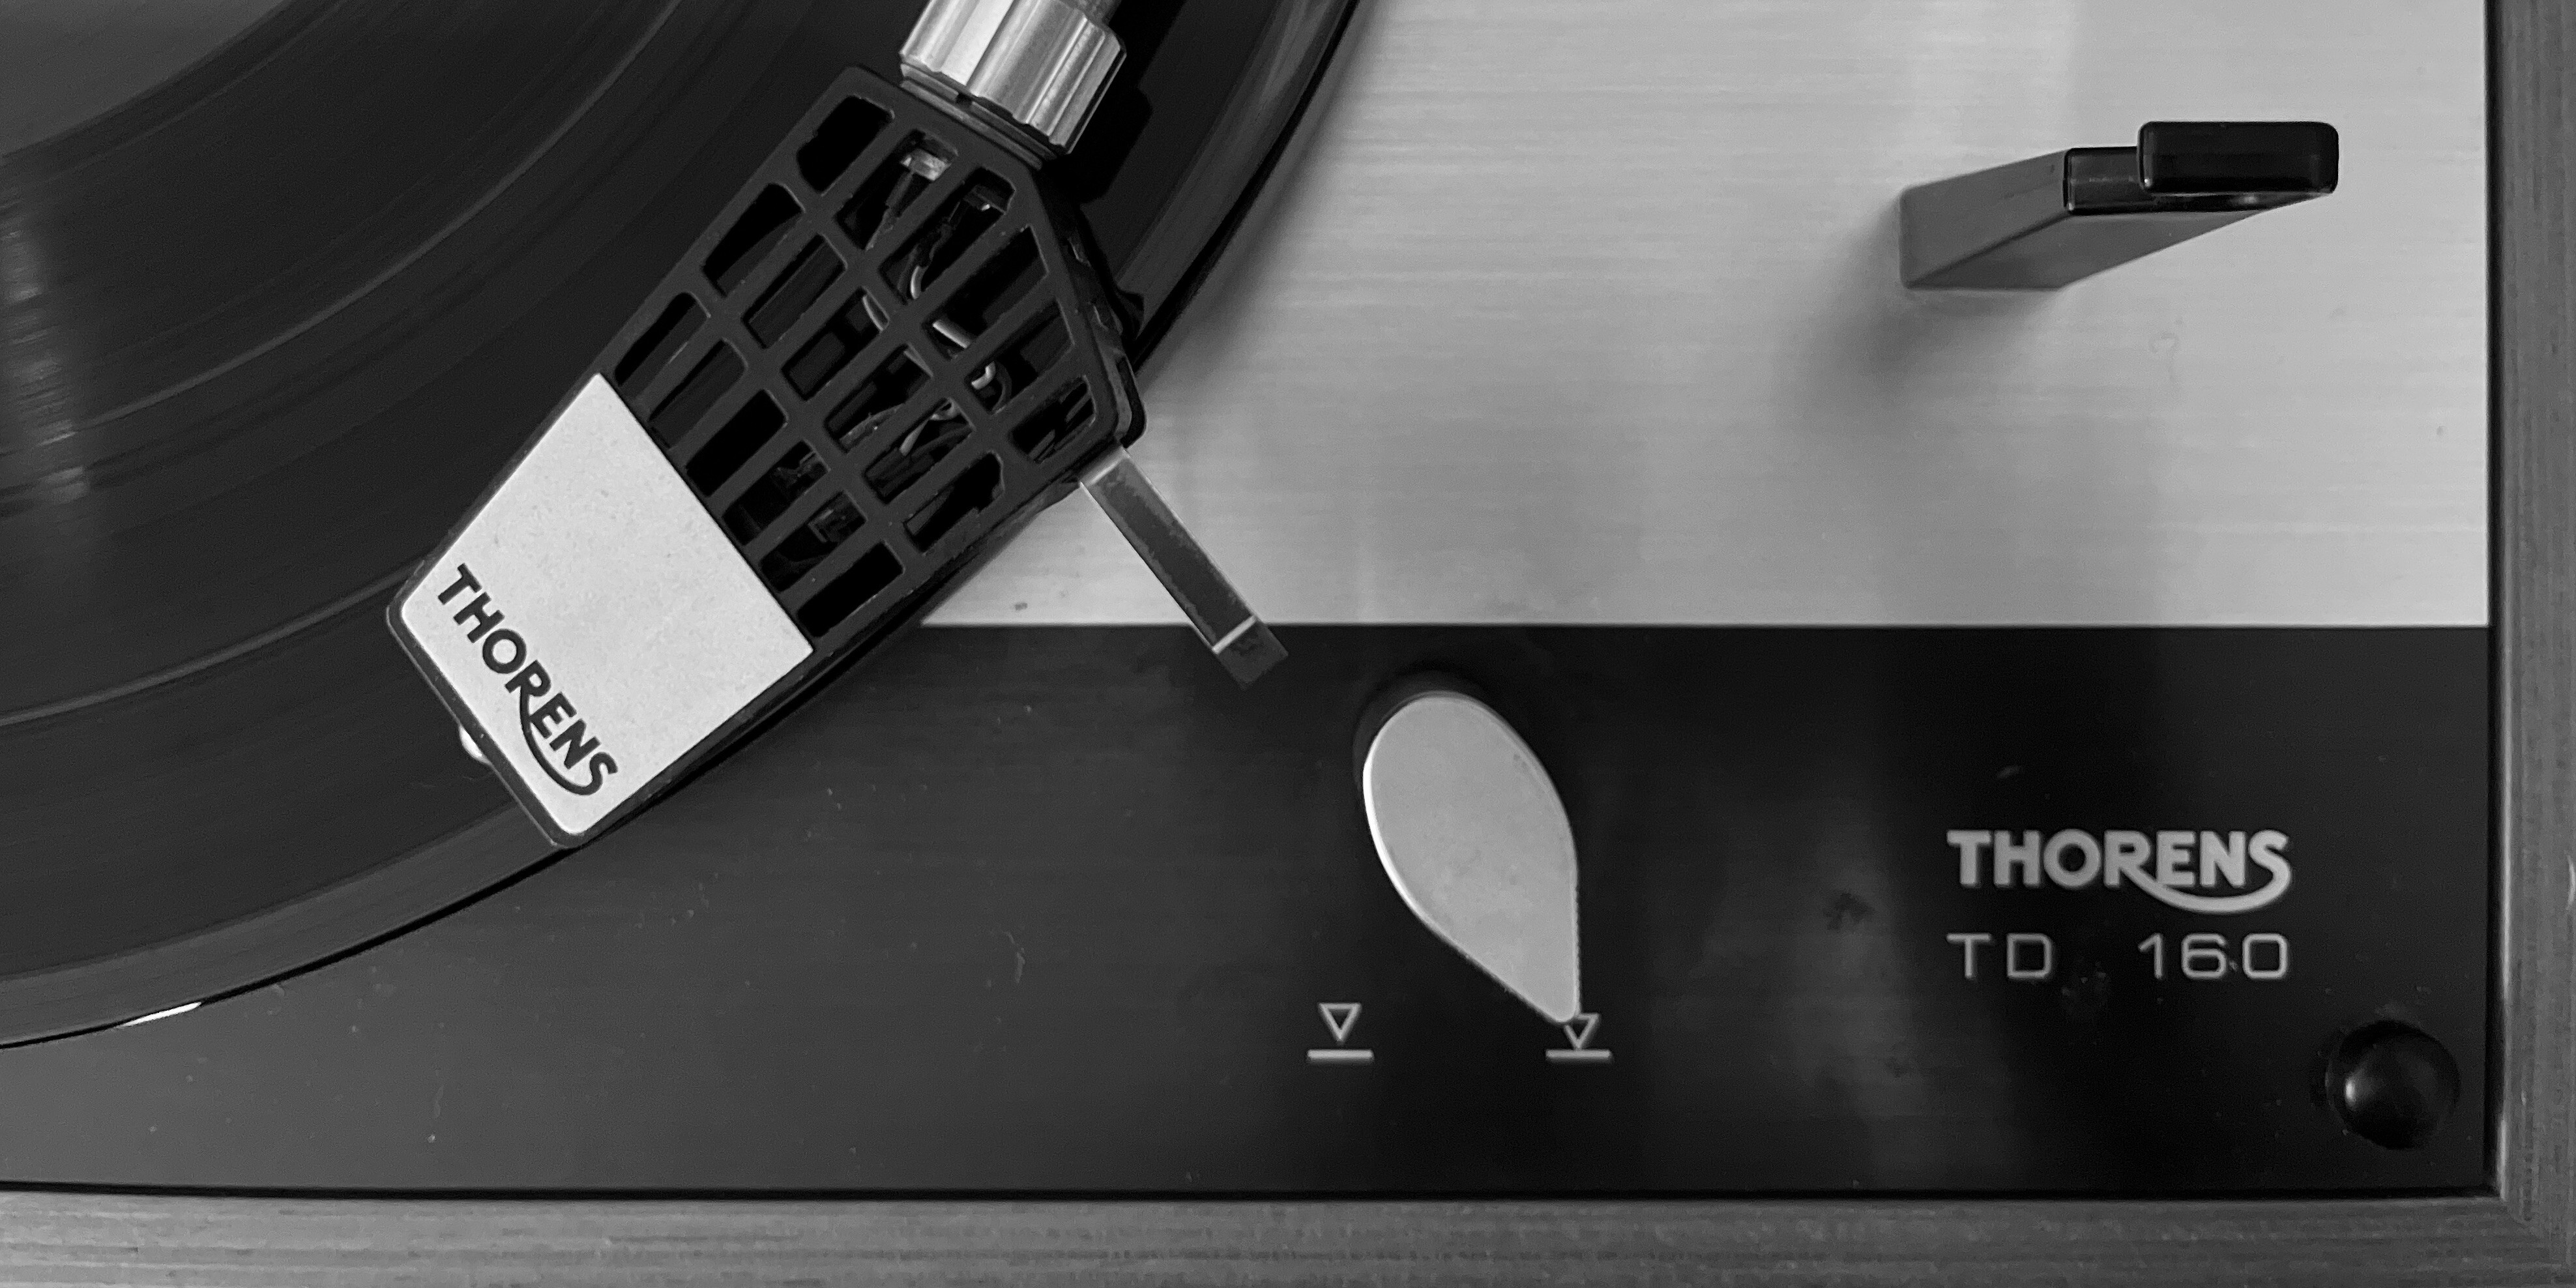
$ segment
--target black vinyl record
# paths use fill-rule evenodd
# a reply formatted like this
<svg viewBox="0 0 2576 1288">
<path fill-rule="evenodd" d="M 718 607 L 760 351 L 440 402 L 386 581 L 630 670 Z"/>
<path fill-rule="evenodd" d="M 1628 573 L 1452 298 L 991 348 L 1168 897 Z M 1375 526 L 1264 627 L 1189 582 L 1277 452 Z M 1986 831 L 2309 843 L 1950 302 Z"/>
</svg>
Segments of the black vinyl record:
<svg viewBox="0 0 2576 1288">
<path fill-rule="evenodd" d="M 0 802 L 0 1042 L 78 1031 L 240 989 L 346 951 L 452 906 L 543 859 L 549 849 L 486 771 L 461 755 L 446 715 L 382 626 L 384 601 L 777 139 L 847 66 L 890 74 L 917 0 L 524 4 L 515 0 L 289 1 L 212 55 L 129 104 L 0 159 Z M 1140 356 L 1167 331 L 1278 157 L 1346 19 L 1351 0 L 1129 0 L 1117 18 L 1129 63 L 1058 182 L 1080 206 L 1143 322 Z"/>
</svg>

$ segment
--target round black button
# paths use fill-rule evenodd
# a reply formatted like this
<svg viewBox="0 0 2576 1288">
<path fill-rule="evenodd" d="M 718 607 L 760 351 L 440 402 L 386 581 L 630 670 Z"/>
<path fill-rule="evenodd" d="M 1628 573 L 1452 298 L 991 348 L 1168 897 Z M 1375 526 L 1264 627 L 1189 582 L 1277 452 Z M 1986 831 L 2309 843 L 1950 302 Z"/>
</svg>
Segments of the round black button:
<svg viewBox="0 0 2576 1288">
<path fill-rule="evenodd" d="M 2367 1139 L 2390 1149 L 2416 1148 L 2429 1141 L 2458 1100 L 2460 1078 L 2456 1061 L 2441 1044 L 2415 1027 L 2383 1019 L 2349 1034 L 2338 1046 L 2328 1067 L 2327 1099 L 2348 1128 Z"/>
</svg>

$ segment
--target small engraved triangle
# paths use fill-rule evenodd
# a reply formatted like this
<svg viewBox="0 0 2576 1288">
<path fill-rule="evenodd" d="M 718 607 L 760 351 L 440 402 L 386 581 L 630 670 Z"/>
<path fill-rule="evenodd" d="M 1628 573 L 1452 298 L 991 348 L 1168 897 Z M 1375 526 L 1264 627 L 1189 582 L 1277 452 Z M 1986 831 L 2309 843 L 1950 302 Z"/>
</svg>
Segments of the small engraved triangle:
<svg viewBox="0 0 2576 1288">
<path fill-rule="evenodd" d="M 1581 1050 L 1586 1048 L 1599 1022 L 1597 1013 L 1582 1012 L 1577 1014 L 1575 1021 L 1563 1025 L 1562 1029 L 1574 1049 Z"/>
<path fill-rule="evenodd" d="M 1319 1010 L 1336 1043 L 1344 1043 L 1361 1010 L 1361 1004 L 1354 1002 L 1330 1002 L 1319 1004 Z"/>
</svg>

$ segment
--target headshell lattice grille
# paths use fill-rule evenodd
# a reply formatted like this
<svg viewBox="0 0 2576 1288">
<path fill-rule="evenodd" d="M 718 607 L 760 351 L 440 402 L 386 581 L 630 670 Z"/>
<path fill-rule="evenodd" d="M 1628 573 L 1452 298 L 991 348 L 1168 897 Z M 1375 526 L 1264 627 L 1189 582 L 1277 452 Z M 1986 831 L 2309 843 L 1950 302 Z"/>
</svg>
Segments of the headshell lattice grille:
<svg viewBox="0 0 2576 1288">
<path fill-rule="evenodd" d="M 1051 203 L 1025 163 L 875 75 L 854 69 L 808 114 L 615 340 L 599 365 L 820 655 L 882 631 L 954 574 L 987 540 L 1071 487 L 1076 468 L 1112 442 L 1130 441 L 1142 423 L 1114 312 L 1072 215 Z"/>
</svg>

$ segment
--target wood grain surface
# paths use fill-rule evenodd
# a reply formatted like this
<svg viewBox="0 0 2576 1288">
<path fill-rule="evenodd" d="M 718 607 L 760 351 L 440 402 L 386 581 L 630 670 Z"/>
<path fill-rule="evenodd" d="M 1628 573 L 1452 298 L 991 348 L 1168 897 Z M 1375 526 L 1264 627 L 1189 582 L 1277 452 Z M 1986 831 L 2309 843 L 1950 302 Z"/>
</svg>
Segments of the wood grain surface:
<svg viewBox="0 0 2576 1288">
<path fill-rule="evenodd" d="M 2563 1265 L 2573 1258 L 2576 1192 L 2576 1065 L 2572 1065 L 2571 973 L 2576 968 L 2569 913 L 2576 908 L 2575 738 L 2576 589 L 2576 262 L 2567 160 L 2576 146 L 2576 8 L 2549 0 L 2505 0 L 2492 13 L 2496 425 L 2495 605 L 2499 658 L 2500 935 L 2497 1187 L 2512 1211 Z"/>
<path fill-rule="evenodd" d="M 2459 1200 L 2265 1204 L 2015 1203 L 1280 1203 L 378 1202 L 22 1196 L 0 1202 L 9 1240 L 0 1263 L 20 1283 L 243 1285 L 1127 1282 L 1200 1285 L 1569 1282 L 1616 1284 L 2191 1284 L 2555 1283 L 2559 1269 L 2496 1203 Z"/>
<path fill-rule="evenodd" d="M 2499 0 L 2495 13 L 2497 276 L 2498 622 L 2503 667 L 2504 1051 L 2495 1197 L 2353 1202 L 2079 1202 L 1280 1203 L 638 1202 L 322 1200 L 51 1194 L 0 1197 L 0 1282 L 60 1284 L 1123 1282 L 1479 1283 L 1499 1280 L 1624 1283 L 2524 1284 L 2570 1282 L 2571 1117 L 2570 863 L 2576 591 L 2576 333 L 2566 166 L 2576 151 L 2576 10 L 2558 0 Z"/>
</svg>

